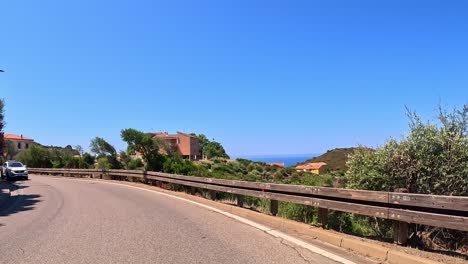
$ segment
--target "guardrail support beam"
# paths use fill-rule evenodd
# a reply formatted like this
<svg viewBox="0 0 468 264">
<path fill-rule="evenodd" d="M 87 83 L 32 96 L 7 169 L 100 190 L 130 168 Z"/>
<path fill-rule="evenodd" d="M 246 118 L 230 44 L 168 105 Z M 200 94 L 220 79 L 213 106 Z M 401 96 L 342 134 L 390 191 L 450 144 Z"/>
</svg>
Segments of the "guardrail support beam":
<svg viewBox="0 0 468 264">
<path fill-rule="evenodd" d="M 327 226 L 328 222 L 328 209 L 326 208 L 320 208 L 319 206 L 318 211 L 318 222 L 321 227 L 325 228 Z"/>
<path fill-rule="evenodd" d="M 408 234 L 409 224 L 405 222 L 395 221 L 393 223 L 393 233 L 394 243 L 401 245 L 406 245 L 406 244 L 408 240 Z"/>
<path fill-rule="evenodd" d="M 276 216 L 278 212 L 278 200 L 271 200 L 270 203 L 270 211 L 271 215 Z"/>
</svg>

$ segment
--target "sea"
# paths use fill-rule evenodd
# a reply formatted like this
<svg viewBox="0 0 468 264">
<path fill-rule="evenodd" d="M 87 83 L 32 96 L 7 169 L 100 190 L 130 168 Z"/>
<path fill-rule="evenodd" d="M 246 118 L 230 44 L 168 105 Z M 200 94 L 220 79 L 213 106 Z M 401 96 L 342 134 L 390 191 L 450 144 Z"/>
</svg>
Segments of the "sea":
<svg viewBox="0 0 468 264">
<path fill-rule="evenodd" d="M 273 163 L 280 162 L 284 162 L 286 167 L 293 166 L 297 164 L 305 161 L 312 158 L 319 156 L 321 154 L 298 154 L 296 155 L 262 155 L 248 156 L 250 155 L 233 157 L 234 158 L 241 158 L 259 162 Z"/>
</svg>

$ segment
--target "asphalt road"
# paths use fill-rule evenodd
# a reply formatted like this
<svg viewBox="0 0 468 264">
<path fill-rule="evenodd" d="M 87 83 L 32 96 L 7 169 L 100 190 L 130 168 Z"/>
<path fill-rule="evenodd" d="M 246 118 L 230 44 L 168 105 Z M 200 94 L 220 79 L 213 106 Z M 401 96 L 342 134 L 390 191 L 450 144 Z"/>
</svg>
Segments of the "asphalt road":
<svg viewBox="0 0 468 264">
<path fill-rule="evenodd" d="M 143 191 L 125 186 L 72 179 L 32 175 L 30 181 L 16 182 L 19 187 L 18 195 L 9 199 L 8 206 L 0 207 L 0 263 L 171 263 L 316 263 L 325 264 L 334 262 L 322 256 L 294 246 L 286 242 L 273 237 L 259 230 L 202 207 L 155 193 Z"/>
</svg>

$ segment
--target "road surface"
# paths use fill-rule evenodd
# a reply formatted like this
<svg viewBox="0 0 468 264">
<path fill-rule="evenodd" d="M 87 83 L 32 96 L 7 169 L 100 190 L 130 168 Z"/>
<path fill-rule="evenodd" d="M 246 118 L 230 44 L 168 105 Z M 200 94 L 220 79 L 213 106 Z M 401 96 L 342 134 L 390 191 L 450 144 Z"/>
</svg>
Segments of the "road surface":
<svg viewBox="0 0 468 264">
<path fill-rule="evenodd" d="M 297 247 L 254 228 L 202 207 L 169 197 L 120 185 L 66 178 L 31 175 L 31 181 L 15 182 L 19 187 L 18 194 L 8 201 L 9 205 L 0 207 L 0 263 L 177 263 L 315 263 L 326 264 L 335 262 L 322 256 Z"/>
</svg>

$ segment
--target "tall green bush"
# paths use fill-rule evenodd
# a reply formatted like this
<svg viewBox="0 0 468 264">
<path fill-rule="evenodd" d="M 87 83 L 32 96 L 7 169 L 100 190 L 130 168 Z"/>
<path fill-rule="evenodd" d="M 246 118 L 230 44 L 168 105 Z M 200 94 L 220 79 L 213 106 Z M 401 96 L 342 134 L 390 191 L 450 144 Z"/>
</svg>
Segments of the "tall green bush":
<svg viewBox="0 0 468 264">
<path fill-rule="evenodd" d="M 424 123 L 416 113 L 408 111 L 409 122 L 409 133 L 400 140 L 391 139 L 383 146 L 374 151 L 366 148 L 359 148 L 348 160 L 348 169 L 345 175 L 346 188 L 386 191 L 407 191 L 411 193 L 464 196 L 468 196 L 468 104 L 461 109 L 456 109 L 450 112 L 439 109 L 438 119 Z M 413 237 L 412 243 L 421 246 L 435 243 L 439 246 L 456 250 L 459 247 L 464 247 L 468 246 L 467 232 L 455 231 L 443 231 L 439 228 L 414 225 L 411 229 L 417 235 Z M 384 220 L 367 217 L 347 215 L 344 219 L 341 215 L 337 220 L 346 220 L 345 228 L 351 232 L 372 233 L 379 236 L 390 237 L 391 222 Z"/>
<path fill-rule="evenodd" d="M 448 113 L 442 110 L 439 111 L 439 119 L 435 121 L 424 123 L 416 113 L 412 112 L 408 114 L 410 119 L 409 134 L 399 141 L 394 139 L 389 140 L 384 146 L 374 151 L 366 149 L 358 149 L 348 162 L 348 170 L 346 174 L 347 188 L 392 191 L 403 187 L 412 193 L 434 194 L 441 195 L 455 195 L 464 196 L 468 195 L 468 105 L 461 110 L 456 110 Z"/>
</svg>

